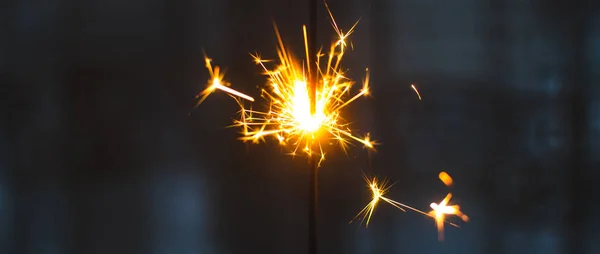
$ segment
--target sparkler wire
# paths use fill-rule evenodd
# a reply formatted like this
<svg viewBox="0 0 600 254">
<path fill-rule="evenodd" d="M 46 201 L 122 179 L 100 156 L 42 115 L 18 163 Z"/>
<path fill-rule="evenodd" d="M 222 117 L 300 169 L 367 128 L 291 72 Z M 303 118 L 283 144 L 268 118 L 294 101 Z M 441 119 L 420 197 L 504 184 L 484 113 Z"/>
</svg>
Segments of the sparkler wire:
<svg viewBox="0 0 600 254">
<path fill-rule="evenodd" d="M 310 57 L 317 57 L 317 24 L 318 18 L 317 14 L 318 10 L 318 0 L 309 0 L 309 30 L 310 36 L 305 36 L 305 40 L 308 40 L 307 57 L 306 61 L 308 69 L 308 88 L 310 99 L 310 114 L 314 116 L 316 112 L 318 69 L 317 62 L 312 62 Z M 310 164 L 309 183 L 308 185 L 309 189 L 308 221 L 309 225 L 308 230 L 308 254 L 317 254 L 317 225 L 318 203 L 318 173 L 319 159 L 315 156 L 310 156 Z"/>
</svg>

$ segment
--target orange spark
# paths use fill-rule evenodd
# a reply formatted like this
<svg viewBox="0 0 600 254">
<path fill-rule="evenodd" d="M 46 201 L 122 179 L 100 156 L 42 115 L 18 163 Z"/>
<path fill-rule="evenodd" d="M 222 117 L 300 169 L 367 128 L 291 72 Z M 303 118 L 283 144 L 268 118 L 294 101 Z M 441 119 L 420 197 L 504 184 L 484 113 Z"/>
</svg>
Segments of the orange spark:
<svg viewBox="0 0 600 254">
<path fill-rule="evenodd" d="M 427 216 L 431 216 L 429 214 L 412 207 L 388 198 L 384 196 L 393 185 L 393 184 L 390 185 L 387 179 L 385 179 L 379 183 L 376 177 L 370 179 L 365 176 L 363 176 L 368 186 L 372 193 L 372 200 L 349 222 L 351 223 L 358 218 L 361 217 L 361 223 L 366 219 L 366 227 L 368 227 L 369 222 L 376 207 L 380 200 L 388 203 L 404 212 L 406 212 L 405 208 L 419 213 Z"/>
<path fill-rule="evenodd" d="M 453 183 L 453 181 L 451 177 L 445 172 L 443 171 L 439 173 L 439 179 L 447 186 L 451 186 Z"/>
<path fill-rule="evenodd" d="M 418 96 L 419 100 L 422 100 L 421 96 L 419 92 L 414 84 L 411 84 L 412 89 L 415 91 Z"/>
<path fill-rule="evenodd" d="M 228 83 L 223 80 L 224 74 L 220 72 L 219 66 L 212 67 L 211 62 L 213 60 L 205 56 L 205 65 L 208 70 L 211 77 L 209 81 L 208 87 L 195 97 L 201 97 L 198 102 L 197 105 L 201 104 L 211 93 L 217 89 L 221 90 L 232 95 L 237 96 L 242 98 L 253 102 L 254 100 L 253 98 L 247 95 L 237 91 L 228 87 L 229 83 Z"/>
<path fill-rule="evenodd" d="M 443 241 L 444 239 L 444 224 L 447 215 L 454 215 L 460 218 L 467 223 L 468 219 L 468 216 L 462 213 L 459 205 L 448 205 L 452 197 L 452 193 L 448 193 L 446 197 L 438 204 L 434 203 L 431 203 L 430 206 L 433 210 L 429 212 L 429 216 L 433 217 L 436 222 L 436 227 L 438 231 L 438 240 Z M 446 172 L 440 172 L 439 177 L 447 186 L 452 184 L 452 179 Z"/>
</svg>

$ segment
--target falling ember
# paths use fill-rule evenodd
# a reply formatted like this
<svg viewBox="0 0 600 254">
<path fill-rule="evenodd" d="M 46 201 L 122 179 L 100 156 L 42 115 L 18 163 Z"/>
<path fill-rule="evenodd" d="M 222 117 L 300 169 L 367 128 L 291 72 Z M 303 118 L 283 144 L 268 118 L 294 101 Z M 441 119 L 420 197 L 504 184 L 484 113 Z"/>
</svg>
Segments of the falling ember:
<svg viewBox="0 0 600 254">
<path fill-rule="evenodd" d="M 469 217 L 460 211 L 460 206 L 456 205 L 448 205 L 452 197 L 452 193 L 448 193 L 446 197 L 438 204 L 434 203 L 431 203 L 430 206 L 433 210 L 429 212 L 429 216 L 433 217 L 435 219 L 438 232 L 438 239 L 442 242 L 444 239 L 444 224 L 447 215 L 454 215 L 460 218 L 467 223 Z M 452 179 L 446 172 L 441 172 L 439 176 L 442 181 L 447 185 L 452 184 Z"/>
<path fill-rule="evenodd" d="M 201 96 L 197 104 L 198 105 L 202 103 L 212 92 L 218 89 L 230 94 L 253 102 L 255 100 L 249 96 L 232 89 L 227 86 L 229 84 L 223 81 L 224 73 L 221 73 L 219 66 L 212 67 L 211 63 L 211 59 L 205 56 L 205 66 L 209 71 L 211 78 L 209 81 L 208 87 L 199 94 L 198 93 L 197 98 Z"/>
<path fill-rule="evenodd" d="M 366 227 L 368 227 L 369 222 L 376 207 L 380 200 L 384 201 L 401 210 L 405 212 L 407 211 L 404 208 L 420 213 L 424 215 L 431 216 L 424 212 L 409 206 L 382 196 L 386 194 L 393 184 L 389 185 L 387 179 L 380 182 L 374 177 L 370 179 L 365 176 L 364 178 L 368 186 L 372 193 L 372 199 L 353 219 L 349 222 L 351 223 L 360 217 L 361 219 L 361 223 L 366 220 Z"/>
<path fill-rule="evenodd" d="M 451 186 L 453 183 L 453 181 L 451 177 L 447 173 L 442 171 L 442 172 L 439 173 L 439 179 L 447 186 Z"/>
<path fill-rule="evenodd" d="M 375 142 L 368 137 L 359 137 L 355 135 L 341 116 L 341 110 L 358 98 L 369 94 L 368 79 L 364 83 L 362 89 L 352 97 L 346 98 L 355 82 L 346 77 L 341 64 L 347 44 L 346 39 L 354 30 L 356 23 L 345 33 L 339 29 L 333 17 L 329 11 L 332 25 L 339 38 L 330 47 L 325 60 L 321 61 L 324 55 L 319 51 L 313 60 L 308 52 L 308 40 L 305 25 L 303 29 L 306 57 L 305 61 L 301 61 L 294 57 L 291 51 L 286 49 L 276 25 L 274 27 L 278 45 L 277 49 L 278 63 L 272 68 L 267 67 L 269 60 L 264 60 L 256 54 L 252 56 L 255 63 L 261 66 L 268 79 L 268 86 L 262 90 L 262 98 L 268 103 L 268 109 L 263 111 L 245 108 L 240 102 L 241 112 L 241 118 L 235 122 L 236 126 L 242 127 L 242 140 L 256 142 L 263 140 L 267 135 L 277 139 L 280 144 L 288 144 L 293 146 L 291 154 L 296 155 L 299 149 L 310 155 L 316 154 L 320 155 L 319 164 L 325 159 L 321 143 L 325 134 L 329 134 L 329 138 L 338 141 L 344 151 L 351 141 L 356 141 L 368 148 L 373 148 Z M 310 68 L 302 68 L 311 64 L 316 64 L 317 75 L 315 113 L 311 113 L 308 79 Z"/>
<path fill-rule="evenodd" d="M 414 84 L 411 84 L 412 89 L 415 91 L 418 96 L 419 100 L 422 100 L 421 96 L 419 92 Z"/>
</svg>

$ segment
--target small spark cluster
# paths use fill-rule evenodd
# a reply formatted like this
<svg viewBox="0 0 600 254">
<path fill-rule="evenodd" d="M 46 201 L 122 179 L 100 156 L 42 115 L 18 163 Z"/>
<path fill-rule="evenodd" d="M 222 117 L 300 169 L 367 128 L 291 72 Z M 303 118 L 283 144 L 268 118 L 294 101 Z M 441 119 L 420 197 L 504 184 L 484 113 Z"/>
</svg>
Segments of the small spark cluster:
<svg viewBox="0 0 600 254">
<path fill-rule="evenodd" d="M 376 177 L 370 179 L 364 175 L 365 182 L 366 181 L 368 186 L 372 193 L 372 200 L 349 222 L 351 223 L 360 217 L 362 222 L 366 221 L 365 227 L 368 227 L 371 217 L 376 207 L 380 200 L 381 200 L 405 212 L 407 208 L 408 209 L 429 216 L 428 214 L 417 209 L 404 204 L 385 197 L 384 196 L 393 185 L 394 184 L 389 184 L 389 180 L 385 179 L 379 182 Z"/>
<path fill-rule="evenodd" d="M 431 203 L 430 206 L 433 210 L 428 213 L 431 217 L 435 218 L 437 230 L 438 230 L 438 239 L 442 242 L 444 239 L 444 224 L 447 215 L 454 215 L 460 218 L 465 222 L 469 220 L 468 216 L 462 213 L 459 205 L 449 205 L 449 202 L 452 197 L 452 193 L 448 193 L 444 199 L 437 204 L 435 203 Z M 442 172 L 439 174 L 439 178 L 446 186 L 450 187 L 453 183 L 452 179 L 446 172 Z"/>
<path fill-rule="evenodd" d="M 430 206 L 433 210 L 427 213 L 417 209 L 385 197 L 384 196 L 391 187 L 388 180 L 378 181 L 376 177 L 370 178 L 364 177 L 365 180 L 372 194 L 372 199 L 354 218 L 350 223 L 360 217 L 362 222 L 366 220 L 366 227 L 368 227 L 371 217 L 376 207 L 380 200 L 390 204 L 406 213 L 405 208 L 424 215 L 434 218 L 438 232 L 438 239 L 443 242 L 444 238 L 444 223 L 447 223 L 453 226 L 457 227 L 459 226 L 446 220 L 446 215 L 454 215 L 460 218 L 464 221 L 468 221 L 468 216 L 462 213 L 458 205 L 449 205 L 449 202 L 452 197 L 452 193 L 448 193 L 446 197 L 439 203 L 431 203 Z M 445 172 L 441 172 L 439 175 L 440 180 L 447 186 L 451 186 L 453 182 L 452 178 Z"/>
</svg>

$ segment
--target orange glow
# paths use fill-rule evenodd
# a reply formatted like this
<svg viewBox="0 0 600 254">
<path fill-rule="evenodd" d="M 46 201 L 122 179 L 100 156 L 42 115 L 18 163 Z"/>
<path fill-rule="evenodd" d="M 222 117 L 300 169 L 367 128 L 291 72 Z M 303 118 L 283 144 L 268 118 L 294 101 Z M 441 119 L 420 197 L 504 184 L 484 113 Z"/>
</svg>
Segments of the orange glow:
<svg viewBox="0 0 600 254">
<path fill-rule="evenodd" d="M 430 206 L 433 210 L 429 212 L 429 215 L 435 219 L 436 223 L 436 227 L 438 231 L 438 240 L 443 241 L 444 239 L 444 224 L 447 215 L 454 215 L 460 218 L 466 222 L 469 220 L 468 216 L 462 213 L 459 205 L 448 205 L 452 197 L 452 193 L 448 193 L 446 197 L 438 204 L 434 203 L 431 203 Z M 446 172 L 441 172 L 438 177 L 447 185 L 452 185 L 452 179 Z"/>
<path fill-rule="evenodd" d="M 414 91 L 415 91 L 418 96 L 419 100 L 422 100 L 421 96 L 419 92 L 414 84 L 411 85 L 411 86 Z"/>
<path fill-rule="evenodd" d="M 442 171 L 442 172 L 439 173 L 439 179 L 447 186 L 451 186 L 453 184 L 453 180 L 452 179 L 447 173 Z"/>
</svg>

